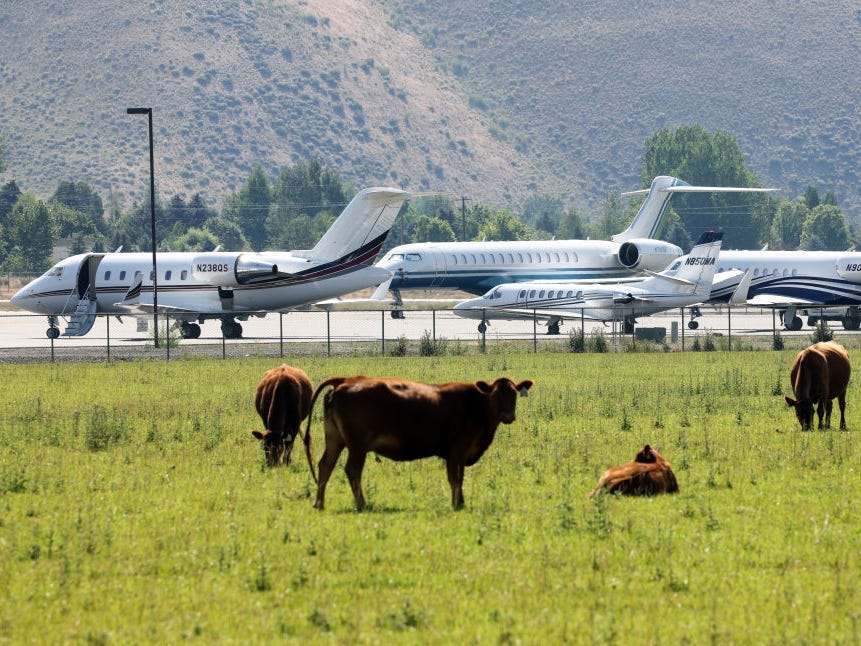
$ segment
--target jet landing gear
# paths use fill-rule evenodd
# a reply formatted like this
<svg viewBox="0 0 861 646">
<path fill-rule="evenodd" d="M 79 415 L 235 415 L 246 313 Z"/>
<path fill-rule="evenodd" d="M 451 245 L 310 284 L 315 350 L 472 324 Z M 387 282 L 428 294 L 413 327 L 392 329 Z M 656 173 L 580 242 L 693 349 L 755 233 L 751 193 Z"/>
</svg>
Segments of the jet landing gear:
<svg viewBox="0 0 861 646">
<path fill-rule="evenodd" d="M 179 324 L 180 333 L 183 339 L 196 339 L 200 337 L 201 329 L 198 324 L 184 321 Z"/>
<path fill-rule="evenodd" d="M 694 320 L 702 316 L 699 306 L 695 305 L 690 308 L 690 312 L 691 318 L 687 325 L 689 329 L 694 330 L 698 329 L 699 325 L 699 321 Z"/>
<path fill-rule="evenodd" d="M 57 339 L 60 335 L 60 330 L 58 326 L 57 316 L 48 316 L 49 327 L 46 331 L 47 338 L 52 339 Z"/>
<path fill-rule="evenodd" d="M 232 318 L 222 319 L 221 327 L 222 333 L 225 339 L 237 339 L 242 337 L 242 326 Z"/>
</svg>

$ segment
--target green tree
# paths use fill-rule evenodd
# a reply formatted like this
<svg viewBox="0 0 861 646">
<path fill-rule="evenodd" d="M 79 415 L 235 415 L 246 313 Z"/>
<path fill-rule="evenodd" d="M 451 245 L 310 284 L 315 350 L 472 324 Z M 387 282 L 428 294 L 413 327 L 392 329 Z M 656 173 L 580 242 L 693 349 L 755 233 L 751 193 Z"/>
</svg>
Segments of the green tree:
<svg viewBox="0 0 861 646">
<path fill-rule="evenodd" d="M 250 245 L 245 238 L 241 229 L 236 222 L 227 217 L 217 216 L 206 221 L 203 228 L 212 233 L 218 244 L 222 245 L 222 250 L 228 251 L 240 251 L 250 249 Z"/>
<path fill-rule="evenodd" d="M 85 182 L 62 181 L 49 201 L 58 203 L 85 215 L 89 220 L 92 226 L 85 226 L 79 230 L 84 234 L 94 230 L 103 234 L 107 232 L 106 222 L 104 216 L 104 207 L 101 197 Z M 71 233 L 60 233 L 65 237 Z"/>
<path fill-rule="evenodd" d="M 772 224 L 771 233 L 771 247 L 778 249 L 796 249 L 800 245 L 804 222 L 810 215 L 810 211 L 804 198 L 794 202 L 787 200 L 781 201 L 777 208 Z"/>
<path fill-rule="evenodd" d="M 425 215 L 421 215 L 416 218 L 414 229 L 414 242 L 446 242 L 455 241 L 456 237 L 450 225 L 445 221 L 437 217 L 430 217 Z"/>
<path fill-rule="evenodd" d="M 15 204 L 22 193 L 14 180 L 12 180 L 4 185 L 0 191 L 0 226 L 5 224 Z"/>
<path fill-rule="evenodd" d="M 497 210 L 491 214 L 490 218 L 482 225 L 479 231 L 479 238 L 489 240 L 528 240 L 533 238 L 528 227 L 507 210 L 503 211 Z"/>
<path fill-rule="evenodd" d="M 121 245 L 125 251 L 152 251 L 152 214 L 148 195 L 142 203 L 134 205 L 131 210 L 121 215 L 113 224 L 113 230 L 111 236 L 111 246 L 115 249 Z M 160 242 L 172 232 L 165 226 L 163 205 L 160 200 L 156 199 L 154 206 L 156 223 L 157 248 L 161 249 Z"/>
<path fill-rule="evenodd" d="M 601 214 L 590 226 L 591 238 L 605 240 L 609 240 L 612 235 L 622 232 L 627 226 L 630 220 L 617 195 L 609 194 L 602 203 Z"/>
<path fill-rule="evenodd" d="M 175 251 L 200 252 L 211 251 L 217 247 L 219 242 L 215 235 L 210 230 L 193 227 L 189 229 L 181 235 L 171 240 L 169 244 L 170 248 Z"/>
<path fill-rule="evenodd" d="M 6 168 L 6 151 L 7 147 L 6 138 L 4 135 L 0 135 L 0 173 L 5 172 Z"/>
<path fill-rule="evenodd" d="M 542 194 L 535 194 L 525 199 L 522 209 L 521 220 L 528 226 L 538 230 L 542 230 L 550 234 L 556 234 L 560 221 L 564 214 L 564 206 L 560 198 Z"/>
<path fill-rule="evenodd" d="M 557 238 L 565 240 L 573 240 L 584 239 L 588 236 L 586 219 L 574 208 L 565 211 L 561 217 L 556 232 Z"/>
<path fill-rule="evenodd" d="M 6 228 L 6 236 L 10 250 L 4 264 L 7 271 L 28 272 L 42 271 L 51 264 L 51 256 L 56 238 L 55 226 L 47 205 L 30 193 L 25 193 L 17 201 L 9 217 Z"/>
<path fill-rule="evenodd" d="M 844 215 L 838 206 L 820 204 L 811 210 L 810 214 L 803 224 L 800 245 L 803 250 L 840 250 L 847 249 L 850 243 L 850 236 Z"/>
<path fill-rule="evenodd" d="M 253 249 L 258 251 L 266 246 L 266 232 L 265 223 L 271 206 L 273 195 L 269 181 L 262 167 L 258 164 L 253 167 L 247 182 L 240 190 L 238 194 L 234 193 L 226 199 L 225 215 L 235 220 Z"/>
<path fill-rule="evenodd" d="M 746 169 L 741 150 L 733 137 L 725 132 L 709 133 L 699 125 L 681 127 L 674 131 L 665 128 L 646 139 L 642 177 L 644 186 L 649 186 L 654 177 L 660 175 L 672 175 L 694 185 L 758 187 L 755 176 Z M 725 244 L 731 248 L 751 248 L 767 237 L 769 220 L 765 206 L 767 198 L 753 194 L 735 193 L 690 193 L 677 195 L 672 200 L 690 239 L 696 239 L 704 230 L 717 229 L 725 231 Z"/>
</svg>

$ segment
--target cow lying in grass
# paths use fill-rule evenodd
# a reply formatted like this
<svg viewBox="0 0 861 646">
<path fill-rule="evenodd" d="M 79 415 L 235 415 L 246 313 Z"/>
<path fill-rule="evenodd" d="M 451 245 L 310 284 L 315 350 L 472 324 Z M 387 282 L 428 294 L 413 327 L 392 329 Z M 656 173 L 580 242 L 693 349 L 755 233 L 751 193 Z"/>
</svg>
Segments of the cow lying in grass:
<svg viewBox="0 0 861 646">
<path fill-rule="evenodd" d="M 313 387 L 310 380 L 303 370 L 283 364 L 266 372 L 257 386 L 255 397 L 255 407 L 264 424 L 264 431 L 252 430 L 252 435 L 262 442 L 266 464 L 271 467 L 287 463 L 296 437 L 300 430 L 301 422 L 308 416 Z"/>
<path fill-rule="evenodd" d="M 797 356 L 791 368 L 790 376 L 795 398 L 784 397 L 787 404 L 794 409 L 803 431 L 812 429 L 814 405 L 818 416 L 818 429 L 829 428 L 834 397 L 838 399 L 840 414 L 840 429 L 846 429 L 845 415 L 846 393 L 851 371 L 849 356 L 843 346 L 833 341 L 817 343 L 801 351 Z"/>
<path fill-rule="evenodd" d="M 674 493 L 679 491 L 678 483 L 669 463 L 660 454 L 657 450 L 646 444 L 632 462 L 606 470 L 601 476 L 595 489 L 589 494 L 590 498 L 602 491 L 627 495 L 653 495 L 661 493 Z"/>
<path fill-rule="evenodd" d="M 370 451 L 393 460 L 404 461 L 436 456 L 445 460 L 454 509 L 464 506 L 462 487 L 465 467 L 475 464 L 490 445 L 500 422 L 506 424 L 514 423 L 517 397 L 526 395 L 533 383 L 530 379 L 516 384 L 508 378 L 500 378 L 493 382 L 428 384 L 396 378 L 355 377 L 332 377 L 321 383 L 314 392 L 311 403 L 312 408 L 319 394 L 330 387 L 324 398 L 324 418 L 325 450 L 319 462 L 319 478 L 315 507 L 323 510 L 326 485 L 342 451 L 347 448 L 348 452 L 345 470 L 353 493 L 357 510 L 362 510 L 366 505 L 361 484 L 361 477 L 367 455 Z M 310 464 L 310 432 L 311 420 L 309 416 L 305 440 Z"/>
</svg>

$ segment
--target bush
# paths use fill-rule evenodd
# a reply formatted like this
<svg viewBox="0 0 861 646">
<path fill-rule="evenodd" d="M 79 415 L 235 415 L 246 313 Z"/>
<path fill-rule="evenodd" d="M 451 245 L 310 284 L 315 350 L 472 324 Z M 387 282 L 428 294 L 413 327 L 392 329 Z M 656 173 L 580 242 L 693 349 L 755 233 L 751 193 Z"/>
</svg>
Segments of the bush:
<svg viewBox="0 0 861 646">
<path fill-rule="evenodd" d="M 429 330 L 425 330 L 420 340 L 419 352 L 421 356 L 442 356 L 446 354 L 447 344 L 447 340 L 441 337 L 437 339 L 433 338 Z"/>
<path fill-rule="evenodd" d="M 582 329 L 578 330 L 570 330 L 568 337 L 568 347 L 570 352 L 577 353 L 581 353 L 585 352 L 586 348 L 585 338 Z"/>
<path fill-rule="evenodd" d="M 390 356 L 398 357 L 402 357 L 407 354 L 408 346 L 408 341 L 406 337 L 402 335 L 397 338 L 394 345 L 390 348 L 389 353 Z"/>
<path fill-rule="evenodd" d="M 833 340 L 833 333 L 828 324 L 824 319 L 820 319 L 815 327 L 811 337 L 812 343 L 825 342 Z"/>
<path fill-rule="evenodd" d="M 607 353 L 609 350 L 609 344 L 602 330 L 600 329 L 595 329 L 590 333 L 589 346 L 590 351 L 597 353 Z"/>
</svg>

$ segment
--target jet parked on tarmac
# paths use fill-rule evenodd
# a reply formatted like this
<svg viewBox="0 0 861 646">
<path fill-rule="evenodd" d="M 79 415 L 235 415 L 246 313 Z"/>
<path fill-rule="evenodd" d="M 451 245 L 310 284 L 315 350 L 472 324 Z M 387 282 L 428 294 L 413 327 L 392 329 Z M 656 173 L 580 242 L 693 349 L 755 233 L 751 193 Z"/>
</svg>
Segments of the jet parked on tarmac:
<svg viewBox="0 0 861 646">
<path fill-rule="evenodd" d="M 394 188 L 370 188 L 359 191 L 312 250 L 251 252 L 166 252 L 157 254 L 158 277 L 155 281 L 152 253 L 83 253 L 64 259 L 15 294 L 10 301 L 17 307 L 49 316 L 48 338 L 57 338 L 60 334 L 58 318 L 69 316 L 64 336 L 82 336 L 91 329 L 97 314 L 138 315 L 158 309 L 177 321 L 184 338 L 197 338 L 201 332 L 199 324 L 209 319 L 218 319 L 225 338 L 239 338 L 243 329 L 237 321 L 275 311 L 284 311 L 380 284 L 392 276 L 388 270 L 373 264 L 408 193 Z"/>
</svg>

